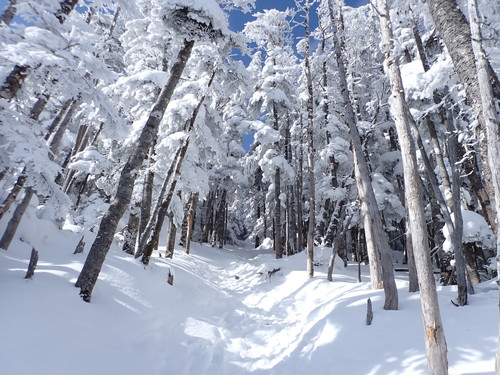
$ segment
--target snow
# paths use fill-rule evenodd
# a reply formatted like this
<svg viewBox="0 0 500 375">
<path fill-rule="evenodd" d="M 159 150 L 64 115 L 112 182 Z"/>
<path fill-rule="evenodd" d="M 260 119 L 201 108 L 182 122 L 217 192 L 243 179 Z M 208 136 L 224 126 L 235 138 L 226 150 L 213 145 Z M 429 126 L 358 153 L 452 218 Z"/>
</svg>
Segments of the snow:
<svg viewBox="0 0 500 375">
<path fill-rule="evenodd" d="M 484 218 L 480 215 L 472 211 L 462 209 L 463 232 L 462 239 L 462 243 L 475 243 L 484 249 L 488 249 L 495 250 L 495 238 L 491 229 Z M 446 251 L 452 251 L 451 241 L 449 237 L 449 232 L 446 226 L 443 229 L 443 233 L 446 239 L 443 245 L 443 249 Z M 451 219 L 454 219 L 453 214 Z"/>
<path fill-rule="evenodd" d="M 0 314 L 0 346 L 2 374 L 122 374 L 288 374 L 427 374 L 419 294 L 407 292 L 408 282 L 406 273 L 397 273 L 400 311 L 384 311 L 382 290 L 370 290 L 368 266 L 362 265 L 362 282 L 357 282 L 357 266 L 351 263 L 344 269 L 340 260 L 335 261 L 334 282 L 328 282 L 325 276 L 329 249 L 317 249 L 316 278 L 308 279 L 305 269 L 305 252 L 277 261 L 271 249 L 255 250 L 232 247 L 220 249 L 193 243 L 190 256 L 178 248 L 173 259 L 160 258 L 156 252 L 148 268 L 113 246 L 107 257 L 90 304 L 82 302 L 73 286 L 93 238 L 92 233 L 61 232 L 52 222 L 36 219 L 33 204 L 19 230 L 21 237 L 17 237 L 8 251 L 0 250 L 0 293 L 3 299 Z M 494 280 L 475 286 L 476 294 L 469 297 L 469 306 L 457 308 L 450 301 L 456 297 L 456 287 L 439 287 L 438 292 L 448 346 L 450 374 L 484 374 L 493 372 L 497 332 L 498 290 Z M 24 280 L 32 244 L 36 244 L 40 259 L 33 280 Z M 374 320 L 371 326 L 365 326 L 366 298 L 373 301 Z M 72 254 L 83 233 L 88 246 L 84 254 Z M 174 286 L 166 283 L 168 272 L 174 273 Z M 0 231 L 7 224 L 1 220 Z"/>
</svg>

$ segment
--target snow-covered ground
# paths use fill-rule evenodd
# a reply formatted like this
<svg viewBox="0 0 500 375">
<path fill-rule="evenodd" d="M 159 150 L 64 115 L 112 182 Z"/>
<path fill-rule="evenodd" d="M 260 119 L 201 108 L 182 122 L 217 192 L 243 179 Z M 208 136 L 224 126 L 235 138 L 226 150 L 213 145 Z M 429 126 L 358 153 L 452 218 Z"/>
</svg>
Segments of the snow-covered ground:
<svg viewBox="0 0 500 375">
<path fill-rule="evenodd" d="M 35 220 L 30 213 L 19 232 L 20 236 L 8 251 L 0 250 L 0 374 L 7 375 L 101 375 L 254 374 L 377 374 L 381 375 L 426 374 L 426 361 L 418 293 L 408 294 L 406 274 L 397 274 L 400 303 L 400 311 L 384 311 L 382 291 L 371 291 L 368 279 L 368 267 L 362 266 L 363 282 L 358 284 L 356 264 L 344 269 L 341 261 L 336 262 L 333 282 L 327 282 L 325 275 L 328 252 L 318 251 L 317 258 L 323 264 L 316 268 L 316 278 L 307 279 L 304 253 L 277 261 L 270 252 L 234 248 L 220 249 L 194 244 L 190 256 L 177 250 L 172 260 L 155 256 L 147 268 L 115 247 L 110 250 L 90 304 L 82 302 L 74 285 L 87 253 L 72 255 L 81 235 L 59 231 L 49 222 Z M 454 307 L 450 301 L 455 298 L 455 287 L 439 287 L 439 294 L 448 347 L 450 374 L 488 374 L 493 372 L 498 326 L 498 292 L 494 280 L 478 286 L 467 307 Z M 40 259 L 33 280 L 24 280 L 32 243 L 40 251 Z M 371 326 L 365 326 L 366 300 L 370 297 L 373 303 L 374 319 Z M 166 284 L 169 270 L 174 274 L 174 286 Z M 281 268 L 269 277 L 268 271 Z"/>
</svg>

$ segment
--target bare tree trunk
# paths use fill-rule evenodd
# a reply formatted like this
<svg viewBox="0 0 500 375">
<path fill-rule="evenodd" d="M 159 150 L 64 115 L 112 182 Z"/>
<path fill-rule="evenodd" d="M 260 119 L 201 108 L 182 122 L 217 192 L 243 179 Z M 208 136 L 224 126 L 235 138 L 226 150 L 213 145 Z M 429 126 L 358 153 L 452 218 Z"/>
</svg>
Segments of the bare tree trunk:
<svg viewBox="0 0 500 375">
<path fill-rule="evenodd" d="M 23 170 L 18 177 L 16 182 L 6 198 L 5 198 L 0 207 L 0 220 L 3 216 L 9 209 L 16 199 L 19 193 L 20 193 L 26 182 L 27 178 L 25 169 L 23 169 Z"/>
<path fill-rule="evenodd" d="M 174 253 L 175 243 L 176 238 L 177 228 L 174 222 L 173 215 L 172 213 L 170 216 L 169 231 L 167 240 L 166 253 L 166 257 L 172 258 Z"/>
<path fill-rule="evenodd" d="M 437 29 L 447 48 L 454 65 L 455 69 L 460 80 L 465 87 L 466 95 L 472 107 L 475 116 L 479 120 L 480 124 L 478 141 L 486 187 L 491 200 L 495 199 L 495 190 L 493 178 L 494 177 L 488 161 L 489 145 L 487 145 L 487 126 L 488 116 L 482 111 L 480 83 L 477 77 L 475 55 L 472 44 L 476 42 L 471 38 L 471 31 L 466 19 L 462 13 L 455 0 L 429 0 L 427 3 L 429 7 L 431 15 L 436 25 Z M 485 55 L 483 61 L 484 80 L 492 87 L 491 82 L 495 82 L 496 98 L 500 99 L 500 89 L 498 80 Z M 493 98 L 493 87 L 490 94 Z"/>
<path fill-rule="evenodd" d="M 6 25 L 10 25 L 11 22 L 15 15 L 17 10 L 16 7 L 17 0 L 9 0 L 9 4 L 0 18 L 0 20 L 6 24 Z"/>
<path fill-rule="evenodd" d="M 65 22 L 66 18 L 71 12 L 75 7 L 78 2 L 78 0 L 64 0 L 60 2 L 60 10 L 57 11 L 55 15 L 58 20 L 62 24 Z"/>
<path fill-rule="evenodd" d="M 225 243 L 225 229 L 226 207 L 227 189 L 222 189 L 222 192 L 220 196 L 219 207 L 216 214 L 216 227 L 215 229 L 216 237 L 219 241 L 219 248 L 222 249 Z"/>
<path fill-rule="evenodd" d="M 140 218 L 140 202 L 136 202 L 131 208 L 130 210 L 128 223 L 125 229 L 124 234 L 124 243 L 122 249 L 125 252 L 129 254 L 134 254 L 135 245 L 136 243 L 139 230 Z"/>
<path fill-rule="evenodd" d="M 16 208 L 14 212 L 0 241 L 0 248 L 7 250 L 17 230 L 23 216 L 25 212 L 28 207 L 34 192 L 33 188 L 27 188 L 25 191 L 25 195 Z"/>
<path fill-rule="evenodd" d="M 190 133 L 193 127 L 200 109 L 205 99 L 206 93 L 200 99 L 189 121 L 186 125 L 185 130 L 187 136 L 182 146 L 178 151 L 165 180 L 155 208 L 144 230 L 141 234 L 139 239 L 138 246 L 135 257 L 143 255 L 142 262 L 147 265 L 153 250 L 158 247 L 158 243 L 165 216 L 169 208 L 170 203 L 176 188 L 176 185 L 181 172 L 181 168 L 190 142 Z M 175 164 L 175 169 L 166 199 L 162 200 L 166 189 L 166 184 L 169 182 L 172 168 Z M 207 86 L 207 90 L 210 88 L 215 76 L 215 71 L 214 71 Z"/>
<path fill-rule="evenodd" d="M 190 251 L 190 246 L 192 235 L 194 224 L 194 217 L 196 209 L 196 207 L 198 199 L 198 193 L 191 193 L 188 210 L 187 213 L 187 228 L 185 241 L 184 248 L 185 246 L 185 251 L 188 255 Z"/>
<path fill-rule="evenodd" d="M 453 249 L 455 256 L 457 278 L 458 298 L 458 302 L 459 306 L 463 306 L 467 304 L 467 283 L 465 258 L 462 245 L 463 227 L 463 221 L 461 209 L 460 188 L 460 174 L 461 172 L 456 160 L 457 138 L 456 130 L 453 123 L 452 114 L 448 113 L 445 120 L 446 127 L 449 134 L 448 139 L 448 156 L 452 171 L 453 188 L 452 195 L 453 198 L 451 207 L 453 211 L 454 222 L 448 226 L 453 228 L 453 232 L 449 233 L 452 238 Z"/>
<path fill-rule="evenodd" d="M 57 127 L 60 123 L 64 117 L 70 107 L 73 103 L 75 99 L 67 99 L 63 104 L 61 108 L 56 116 L 51 123 L 51 124 L 47 130 L 46 134 L 44 136 L 44 140 L 49 140 L 49 139 L 53 134 Z"/>
<path fill-rule="evenodd" d="M 305 15 L 304 16 L 305 34 L 303 39 L 305 43 L 304 54 L 304 68 L 308 97 L 306 106 L 307 110 L 307 166 L 309 185 L 308 193 L 309 197 L 309 213 L 307 237 L 307 272 L 311 279 L 314 275 L 314 245 L 316 205 L 314 159 L 314 113 L 313 90 L 312 76 L 309 53 L 310 53 L 310 26 L 309 15 L 310 9 L 308 3 L 304 8 Z"/>
<path fill-rule="evenodd" d="M 152 169 L 154 163 L 153 158 L 155 142 L 154 141 L 150 148 L 149 152 L 148 163 L 149 165 L 145 173 L 141 205 L 140 226 L 139 232 L 143 233 L 146 227 L 148 222 L 151 215 L 151 211 L 153 191 L 153 187 L 154 179 L 155 175 Z"/>
<path fill-rule="evenodd" d="M 55 157 L 59 150 L 60 145 L 64 134 L 65 133 L 76 110 L 77 109 L 80 98 L 73 100 L 71 105 L 62 120 L 59 124 L 59 126 L 57 130 L 49 141 L 51 153 L 50 158 L 51 160 Z"/>
<path fill-rule="evenodd" d="M 275 224 L 274 231 L 274 243 L 276 255 L 276 259 L 282 258 L 283 254 L 282 240 L 281 221 L 281 202 L 280 198 L 281 190 L 281 185 L 280 168 L 275 169 L 275 205 L 274 220 Z"/>
<path fill-rule="evenodd" d="M 32 250 L 29 263 L 27 272 L 25 276 L 25 279 L 32 279 L 33 276 L 36 268 L 39 257 L 38 251 L 33 247 L 32 246 Z"/>
<path fill-rule="evenodd" d="M 46 93 L 42 93 L 37 100 L 33 106 L 30 112 L 30 118 L 37 121 L 41 113 L 45 107 L 50 97 L 50 95 Z"/>
<path fill-rule="evenodd" d="M 472 36 L 472 44 L 474 55 L 476 58 L 476 67 L 477 79 L 480 90 L 480 98 L 486 129 L 488 145 L 488 160 L 492 170 L 494 171 L 492 183 L 493 183 L 497 224 L 497 230 L 496 234 L 497 244 L 497 268 L 500 269 L 500 230 L 498 229 L 500 224 L 500 169 L 499 165 L 500 157 L 500 121 L 494 99 L 493 90 L 489 79 L 488 70 L 488 62 L 482 44 L 482 39 L 476 0 L 469 0 L 470 23 Z M 496 374 L 500 374 L 500 338 L 498 342 L 496 361 Z"/>
<path fill-rule="evenodd" d="M 298 176 L 296 184 L 297 208 L 297 251 L 299 252 L 303 251 L 304 247 L 304 241 L 303 212 L 303 153 L 302 138 L 299 145 L 300 149 L 299 160 Z"/>
<path fill-rule="evenodd" d="M 417 270 L 416 269 L 414 254 L 411 231 L 409 224 L 409 217 L 407 212 L 405 221 L 406 237 L 407 263 L 408 267 L 409 277 L 409 285 L 408 292 L 416 292 L 419 290 Z"/>
<path fill-rule="evenodd" d="M 159 125 L 169 102 L 190 56 L 195 41 L 185 41 L 172 68 L 170 76 L 166 84 L 161 91 L 152 109 L 149 117 L 144 127 L 132 153 L 122 170 L 115 197 L 102 220 L 96 237 L 76 284 L 80 289 L 80 294 L 85 302 L 90 302 L 92 292 L 106 256 L 113 240 L 117 225 L 130 201 L 137 170 L 142 165 L 151 144 L 157 136 Z"/>
<path fill-rule="evenodd" d="M 375 195 L 370 181 L 368 167 L 364 157 L 363 150 L 354 112 L 349 96 L 346 74 L 340 43 L 337 26 L 331 2 L 329 2 L 330 16 L 334 33 L 333 39 L 339 73 L 340 87 L 344 103 L 346 121 L 350 131 L 354 154 L 355 174 L 364 220 L 367 250 L 369 258 L 372 286 L 374 288 L 384 288 L 385 298 L 384 310 L 398 310 L 398 297 L 397 288 L 395 283 L 391 252 L 386 234 L 383 228 L 382 221 Z"/>
<path fill-rule="evenodd" d="M 0 97 L 9 101 L 13 99 L 22 86 L 23 81 L 27 78 L 29 66 L 19 65 L 15 65 L 10 73 L 5 80 L 4 84 L 0 88 Z"/>
<path fill-rule="evenodd" d="M 388 7 L 386 0 L 378 0 L 378 10 L 381 26 L 382 49 L 385 55 L 385 69 L 390 78 L 391 88 L 391 108 L 395 122 L 401 148 L 405 186 L 406 205 L 408 213 L 411 218 L 410 222 L 415 260 L 419 281 L 423 320 L 426 339 L 426 346 L 428 366 L 428 373 L 432 375 L 444 375 L 448 373 L 447 349 L 438 301 L 436 287 L 429 252 L 427 236 L 426 223 L 421 183 L 418 171 L 415 146 L 410 133 L 410 122 L 408 118 L 409 111 L 405 100 L 404 89 L 398 62 L 393 49 L 393 36 Z"/>
<path fill-rule="evenodd" d="M 207 199 L 204 217 L 204 221 L 202 227 L 202 233 L 201 242 L 204 243 L 208 243 L 210 235 L 213 225 L 210 220 L 213 218 L 213 213 L 215 196 L 215 192 L 211 191 Z"/>
</svg>

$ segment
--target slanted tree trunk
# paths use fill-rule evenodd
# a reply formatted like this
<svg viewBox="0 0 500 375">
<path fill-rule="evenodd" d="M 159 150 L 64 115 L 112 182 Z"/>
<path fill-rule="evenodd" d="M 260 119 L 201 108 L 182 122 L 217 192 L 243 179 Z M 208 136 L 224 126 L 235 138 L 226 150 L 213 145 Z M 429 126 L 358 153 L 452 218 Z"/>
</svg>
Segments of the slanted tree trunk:
<svg viewBox="0 0 500 375">
<path fill-rule="evenodd" d="M 477 81 L 479 86 L 481 106 L 483 113 L 487 136 L 488 150 L 488 162 L 493 172 L 493 178 L 492 183 L 494 190 L 494 199 L 496 212 L 497 226 L 496 236 L 497 242 L 497 265 L 500 270 L 500 230 L 498 229 L 500 225 L 500 169 L 499 165 L 500 157 L 500 120 L 497 109 L 495 105 L 493 90 L 488 72 L 488 62 L 482 44 L 482 39 L 476 0 L 469 0 L 470 23 L 472 36 L 472 44 L 474 55 L 476 58 L 476 65 Z M 496 360 L 496 374 L 500 374 L 500 329 Z"/>
<path fill-rule="evenodd" d="M 33 247 L 32 248 L 32 249 L 29 263 L 26 275 L 25 274 L 25 279 L 32 279 L 36 268 L 39 257 L 39 254 L 37 250 Z"/>
<path fill-rule="evenodd" d="M 180 175 L 183 162 L 190 143 L 190 133 L 194 126 L 197 116 L 206 97 L 206 93 L 200 99 L 194 110 L 192 115 L 185 127 L 185 131 L 187 135 L 181 148 L 178 150 L 162 187 L 161 193 L 159 194 L 157 204 L 144 231 L 140 236 L 136 253 L 136 258 L 143 254 L 142 262 L 147 265 L 153 250 L 157 248 L 159 239 L 165 216 L 169 208 L 172 197 L 175 192 L 177 183 Z M 169 182 L 172 169 L 175 164 L 175 169 L 166 199 L 162 200 L 166 189 L 166 184 Z M 207 90 L 210 88 L 215 76 L 215 71 L 214 71 L 207 85 Z"/>
<path fill-rule="evenodd" d="M 71 12 L 75 7 L 78 2 L 78 0 L 65 0 L 60 2 L 60 9 L 56 12 L 55 16 L 59 21 L 62 25 L 65 22 L 66 18 Z"/>
<path fill-rule="evenodd" d="M 6 24 L 6 25 L 10 25 L 11 22 L 15 15 L 17 10 L 16 7 L 17 0 L 9 0 L 9 2 L 5 10 L 0 18 L 0 20 Z"/>
<path fill-rule="evenodd" d="M 34 191 L 32 188 L 26 188 L 24 196 L 16 208 L 14 212 L 0 241 L 0 248 L 3 249 L 8 250 L 12 240 L 18 228 L 22 218 L 25 212 L 28 207 L 32 197 L 33 197 Z"/>
<path fill-rule="evenodd" d="M 404 94 L 404 88 L 397 58 L 394 52 L 393 42 L 394 38 L 390 21 L 389 11 L 386 0 L 379 0 L 377 4 L 381 30 L 382 47 L 385 57 L 384 65 L 386 72 L 389 76 L 391 88 L 391 111 L 393 115 L 399 140 L 402 155 L 405 186 L 406 207 L 411 218 L 410 225 L 412 235 L 415 263 L 417 269 L 420 291 L 426 346 L 428 369 L 428 373 L 434 375 L 444 375 L 448 373 L 447 349 L 438 301 L 436 288 L 429 251 L 422 191 L 417 162 L 415 145 L 411 136 L 410 129 L 409 111 Z"/>
<path fill-rule="evenodd" d="M 329 2 L 329 8 L 334 34 L 333 38 L 336 57 L 339 72 L 340 88 L 344 103 L 346 121 L 350 131 L 354 154 L 355 174 L 364 219 L 367 251 L 369 258 L 372 286 L 374 288 L 384 288 L 385 298 L 384 310 L 398 310 L 398 297 L 397 288 L 395 283 L 391 252 L 386 234 L 384 230 L 377 202 L 369 176 L 368 166 L 365 159 L 353 107 L 350 101 L 345 68 L 341 49 L 337 26 L 331 2 Z"/>
<path fill-rule="evenodd" d="M 64 133 L 65 133 L 76 110 L 80 99 L 73 99 L 71 105 L 64 116 L 57 129 L 53 135 L 49 140 L 50 148 L 51 153 L 49 157 L 51 160 L 54 159 L 58 152 Z"/>
<path fill-rule="evenodd" d="M 18 177 L 13 187 L 6 198 L 5 198 L 0 207 L 0 220 L 4 214 L 8 211 L 14 202 L 24 186 L 26 182 L 27 178 L 25 169 L 24 168 Z"/>
<path fill-rule="evenodd" d="M 33 106 L 30 112 L 30 118 L 34 120 L 38 120 L 39 117 L 45 107 L 47 103 L 50 98 L 50 94 L 46 93 L 41 93 L 43 94 L 40 94 L 37 100 Z"/>
<path fill-rule="evenodd" d="M 157 137 L 159 125 L 172 95 L 180 79 L 195 42 L 186 40 L 183 45 L 171 70 L 169 79 L 161 91 L 154 105 L 132 153 L 122 170 L 117 188 L 117 193 L 102 220 L 95 240 L 90 250 L 83 268 L 77 281 L 76 286 L 80 288 L 80 294 L 85 302 L 90 302 L 92 292 L 106 256 L 113 240 L 117 225 L 130 201 L 137 170 L 142 164 L 153 141 Z"/>
</svg>

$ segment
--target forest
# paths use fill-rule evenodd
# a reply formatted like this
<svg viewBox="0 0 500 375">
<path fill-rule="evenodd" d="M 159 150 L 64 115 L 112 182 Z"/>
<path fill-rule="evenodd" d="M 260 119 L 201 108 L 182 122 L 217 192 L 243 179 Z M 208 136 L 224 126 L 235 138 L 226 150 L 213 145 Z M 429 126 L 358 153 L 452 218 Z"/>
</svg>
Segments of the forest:
<svg viewBox="0 0 500 375">
<path fill-rule="evenodd" d="M 183 324 L 184 334 L 202 338 L 213 345 L 195 343 L 184 359 L 191 367 L 160 367 L 148 370 L 151 374 L 304 373 L 307 370 L 298 349 L 262 365 L 262 356 L 245 357 L 247 368 L 227 359 L 236 338 L 228 345 L 222 332 L 198 323 L 174 323 L 176 315 L 189 312 L 185 305 L 217 292 L 187 287 L 185 271 L 190 269 L 190 285 L 214 279 L 212 289 L 228 290 L 235 310 L 238 293 L 255 299 L 261 289 L 261 303 L 286 291 L 302 279 L 304 292 L 294 300 L 314 305 L 336 303 L 343 298 L 362 298 L 362 306 L 354 304 L 369 325 L 376 316 L 408 324 L 407 318 L 395 318 L 410 304 L 418 311 L 416 341 L 422 347 L 418 370 L 410 367 L 348 370 L 337 368 L 340 374 L 463 374 L 492 372 L 495 354 L 500 359 L 497 254 L 500 244 L 500 3 L 497 0 L 373 0 L 370 4 L 353 8 L 341 0 L 290 0 L 290 7 L 265 9 L 260 0 L 9 0 L 0 3 L 0 294 L 7 298 L 9 307 L 24 297 L 40 304 L 53 290 L 62 313 L 84 315 L 86 310 L 96 321 L 111 313 L 124 314 L 108 307 L 118 299 L 116 289 L 129 294 L 136 302 L 161 297 L 164 319 L 154 323 L 169 331 Z M 463 369 L 444 335 L 454 314 L 466 314 L 458 324 L 488 321 L 488 356 L 479 372 Z M 10 321 L 25 309 L 11 307 L 1 315 Z M 15 356 L 6 374 L 24 374 Z M 57 327 L 53 314 L 45 305 L 39 324 L 48 319 Z M 247 323 L 233 316 L 233 326 L 225 320 L 226 331 Z M 96 373 L 114 373 L 103 358 Z M 196 348 L 211 358 L 201 358 L 195 367 Z M 319 353 L 317 374 L 333 373 L 322 367 Z M 38 325 L 23 333 L 30 342 Z M 152 334 L 147 344 L 166 343 Z M 343 281 L 349 288 L 344 295 L 337 290 Z M 329 350 L 338 350 L 332 335 Z M 240 26 L 239 17 L 252 16 Z M 378 355 L 369 356 L 375 367 Z M 284 333 L 289 316 L 283 316 Z"/>
</svg>

